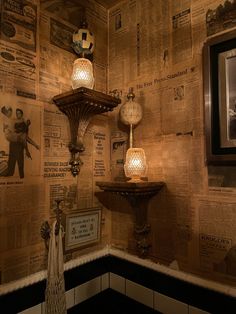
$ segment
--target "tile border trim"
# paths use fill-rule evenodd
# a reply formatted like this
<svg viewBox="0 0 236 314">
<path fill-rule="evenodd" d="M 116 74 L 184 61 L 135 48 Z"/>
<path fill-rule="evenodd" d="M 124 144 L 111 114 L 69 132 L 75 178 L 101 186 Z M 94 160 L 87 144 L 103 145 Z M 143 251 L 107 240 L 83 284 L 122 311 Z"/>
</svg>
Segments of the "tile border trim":
<svg viewBox="0 0 236 314">
<path fill-rule="evenodd" d="M 236 297 L 236 288 L 210 280 L 199 277 L 195 275 L 191 274 L 178 270 L 171 269 L 170 267 L 159 264 L 152 261 L 148 259 L 142 259 L 137 256 L 128 253 L 111 247 L 112 246 L 107 245 L 106 247 L 97 250 L 91 253 L 86 254 L 78 257 L 64 264 L 64 271 L 67 271 L 82 265 L 96 260 L 103 257 L 108 256 L 114 256 L 150 269 L 189 283 L 198 286 L 222 293 L 228 296 Z M 48 272 L 44 270 L 31 275 L 21 279 L 4 284 L 0 285 L 0 296 L 4 295 L 39 282 L 45 280 Z"/>
</svg>

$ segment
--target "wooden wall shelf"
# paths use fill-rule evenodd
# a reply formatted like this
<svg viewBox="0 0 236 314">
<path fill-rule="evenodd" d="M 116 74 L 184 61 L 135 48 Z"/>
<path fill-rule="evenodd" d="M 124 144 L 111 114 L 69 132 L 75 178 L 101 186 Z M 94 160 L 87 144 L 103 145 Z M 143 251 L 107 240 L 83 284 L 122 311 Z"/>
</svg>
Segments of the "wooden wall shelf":
<svg viewBox="0 0 236 314">
<path fill-rule="evenodd" d="M 71 167 L 71 171 L 74 176 L 78 175 L 82 162 L 80 158 L 79 153 L 83 152 L 85 149 L 83 142 L 84 135 L 91 119 L 94 115 L 101 114 L 113 110 L 121 101 L 120 99 L 94 90 L 83 87 L 58 95 L 53 97 L 53 101 L 57 106 L 61 112 L 62 112 L 67 116 L 69 120 L 71 136 L 71 140 L 69 145 L 69 149 L 71 153 L 71 158 L 70 163 Z"/>
<path fill-rule="evenodd" d="M 165 184 L 164 182 L 150 182 L 146 181 L 140 182 L 121 182 L 111 181 L 109 182 L 96 182 L 96 184 L 99 188 L 105 192 L 109 192 L 121 195 L 126 198 L 133 209 L 135 213 L 135 228 L 134 232 L 136 240 L 137 247 L 140 257 L 147 257 L 150 245 L 148 242 L 147 237 L 150 231 L 150 226 L 147 222 L 147 215 L 148 203 L 150 199 L 160 191 Z"/>
</svg>

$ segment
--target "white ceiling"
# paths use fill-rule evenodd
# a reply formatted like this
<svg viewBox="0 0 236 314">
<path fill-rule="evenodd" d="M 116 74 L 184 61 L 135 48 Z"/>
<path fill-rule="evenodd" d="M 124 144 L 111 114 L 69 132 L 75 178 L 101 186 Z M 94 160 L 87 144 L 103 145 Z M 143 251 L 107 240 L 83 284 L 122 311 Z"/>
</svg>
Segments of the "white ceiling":
<svg viewBox="0 0 236 314">
<path fill-rule="evenodd" d="M 120 0 L 94 0 L 99 3 L 103 6 L 108 9 L 112 7 L 122 1 Z"/>
</svg>

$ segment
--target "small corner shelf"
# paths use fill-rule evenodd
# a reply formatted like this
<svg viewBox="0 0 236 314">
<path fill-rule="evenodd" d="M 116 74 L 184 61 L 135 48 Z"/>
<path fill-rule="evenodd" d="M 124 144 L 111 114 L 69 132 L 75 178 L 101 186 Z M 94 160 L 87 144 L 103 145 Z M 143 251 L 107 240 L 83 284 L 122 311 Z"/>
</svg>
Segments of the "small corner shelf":
<svg viewBox="0 0 236 314">
<path fill-rule="evenodd" d="M 122 101 L 120 99 L 94 90 L 83 87 L 79 88 L 75 89 L 53 97 L 53 102 L 56 104 L 60 111 L 64 113 L 68 118 L 70 126 L 71 140 L 69 145 L 69 149 L 71 153 L 71 158 L 70 163 L 71 167 L 71 171 L 74 176 L 78 175 L 83 161 L 80 160 L 79 153 L 83 152 L 85 149 L 83 142 L 84 135 L 91 119 L 95 115 L 100 114 L 111 111 Z"/>
<path fill-rule="evenodd" d="M 99 188 L 105 192 L 109 192 L 121 195 L 122 196 L 127 199 L 132 208 L 135 212 L 135 228 L 134 232 L 138 251 L 141 257 L 147 257 L 150 246 L 148 242 L 147 237 L 150 231 L 150 226 L 147 222 L 147 214 L 148 204 L 149 200 L 159 192 L 165 184 L 164 182 L 150 182 L 146 181 L 140 182 L 121 182 L 111 181 L 109 182 L 96 182 L 96 184 Z"/>
</svg>

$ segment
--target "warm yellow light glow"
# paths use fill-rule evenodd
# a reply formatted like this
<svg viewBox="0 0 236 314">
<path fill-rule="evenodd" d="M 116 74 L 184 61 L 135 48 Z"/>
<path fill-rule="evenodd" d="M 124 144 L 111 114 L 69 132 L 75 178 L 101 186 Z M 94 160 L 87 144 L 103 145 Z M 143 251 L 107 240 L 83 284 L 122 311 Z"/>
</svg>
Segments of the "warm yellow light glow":
<svg viewBox="0 0 236 314">
<path fill-rule="evenodd" d="M 135 182 L 142 181 L 140 177 L 145 177 L 147 169 L 146 158 L 144 150 L 141 148 L 130 148 L 127 150 L 126 157 L 126 161 L 124 166 L 125 174 L 127 177 L 131 178 L 130 182 Z"/>
<path fill-rule="evenodd" d="M 74 61 L 72 77 L 71 76 L 72 83 L 72 87 L 73 89 L 81 87 L 86 87 L 92 89 L 94 85 L 93 69 L 92 64 L 88 59 L 83 58 L 79 58 Z"/>
</svg>

